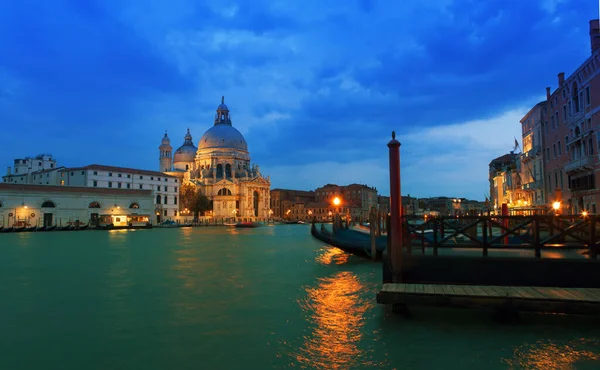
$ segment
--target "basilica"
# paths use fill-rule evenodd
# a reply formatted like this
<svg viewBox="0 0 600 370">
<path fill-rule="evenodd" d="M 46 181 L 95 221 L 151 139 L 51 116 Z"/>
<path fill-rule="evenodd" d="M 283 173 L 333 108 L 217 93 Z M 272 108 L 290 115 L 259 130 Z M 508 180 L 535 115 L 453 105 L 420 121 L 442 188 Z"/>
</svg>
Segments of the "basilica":
<svg viewBox="0 0 600 370">
<path fill-rule="evenodd" d="M 233 127 L 229 110 L 222 96 L 221 103 L 217 108 L 213 126 L 205 132 L 195 147 L 189 128 L 185 134 L 183 144 L 173 152 L 169 137 L 166 132 L 159 147 L 159 170 L 165 174 L 178 177 L 181 184 L 193 184 L 199 191 L 210 199 L 213 207 L 210 215 L 215 218 L 226 218 L 235 217 L 251 219 L 265 219 L 269 217 L 270 191 L 270 178 L 262 175 L 258 165 L 252 164 L 246 141 L 241 133 Z"/>
</svg>

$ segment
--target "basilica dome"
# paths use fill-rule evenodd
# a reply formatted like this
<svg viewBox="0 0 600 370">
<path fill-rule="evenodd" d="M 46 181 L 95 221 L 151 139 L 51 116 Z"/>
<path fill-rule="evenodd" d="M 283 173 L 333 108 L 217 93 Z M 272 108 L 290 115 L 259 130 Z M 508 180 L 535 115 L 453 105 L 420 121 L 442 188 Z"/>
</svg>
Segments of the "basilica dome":
<svg viewBox="0 0 600 370">
<path fill-rule="evenodd" d="M 179 163 L 186 162 L 184 163 L 193 162 L 196 154 L 197 150 L 193 143 L 191 134 L 189 128 L 184 138 L 184 142 L 182 146 L 177 149 L 174 153 L 174 163 Z"/>
<path fill-rule="evenodd" d="M 221 103 L 217 108 L 217 112 L 215 116 L 214 126 L 205 132 L 199 142 L 198 149 L 221 148 L 229 148 L 248 152 L 247 144 L 242 134 L 235 128 L 232 125 L 228 107 L 224 104 L 224 97 L 222 97 Z"/>
<path fill-rule="evenodd" d="M 198 147 L 199 149 L 220 148 L 228 148 L 246 151 L 248 151 L 247 144 L 242 134 L 235 128 L 227 124 L 217 124 L 206 131 L 200 140 Z"/>
</svg>

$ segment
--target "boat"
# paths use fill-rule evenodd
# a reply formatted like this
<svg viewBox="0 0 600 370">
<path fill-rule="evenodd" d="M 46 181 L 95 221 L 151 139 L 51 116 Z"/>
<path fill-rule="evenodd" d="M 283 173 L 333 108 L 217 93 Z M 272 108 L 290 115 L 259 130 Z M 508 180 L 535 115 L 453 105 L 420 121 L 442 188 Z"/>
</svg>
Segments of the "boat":
<svg viewBox="0 0 600 370">
<path fill-rule="evenodd" d="M 317 230 L 316 225 L 313 223 L 311 227 L 311 235 L 317 239 L 332 246 L 336 247 L 348 253 L 362 257 L 372 259 L 370 235 L 347 229 L 338 229 L 335 234 L 327 231 L 322 224 L 321 231 Z M 387 237 L 376 237 L 376 260 L 381 260 L 382 254 L 387 246 Z"/>
<path fill-rule="evenodd" d="M 81 226 L 75 228 L 75 230 L 85 230 L 90 226 L 87 224 L 83 225 L 79 225 Z"/>
<path fill-rule="evenodd" d="M 258 223 L 250 222 L 240 222 L 235 224 L 235 227 L 240 228 L 254 228 L 259 226 L 259 224 Z"/>
<path fill-rule="evenodd" d="M 74 229 L 75 228 L 71 225 L 66 225 L 68 226 L 64 226 L 58 227 L 57 231 L 58 230 L 65 231 L 69 231 Z"/>
<path fill-rule="evenodd" d="M 0 231 L 3 232 L 12 232 L 14 228 L 15 227 L 8 227 L 6 228 L 2 228 Z"/>
<path fill-rule="evenodd" d="M 224 222 L 223 225 L 226 226 L 232 226 L 234 227 L 238 224 L 234 222 L 233 223 L 231 222 Z"/>
<path fill-rule="evenodd" d="M 298 224 L 301 222 L 297 220 L 294 221 L 290 220 L 289 221 L 285 221 L 282 223 L 287 224 Z"/>
<path fill-rule="evenodd" d="M 26 227 L 24 231 L 35 231 L 37 230 L 37 226 L 34 226 L 30 227 Z"/>
</svg>

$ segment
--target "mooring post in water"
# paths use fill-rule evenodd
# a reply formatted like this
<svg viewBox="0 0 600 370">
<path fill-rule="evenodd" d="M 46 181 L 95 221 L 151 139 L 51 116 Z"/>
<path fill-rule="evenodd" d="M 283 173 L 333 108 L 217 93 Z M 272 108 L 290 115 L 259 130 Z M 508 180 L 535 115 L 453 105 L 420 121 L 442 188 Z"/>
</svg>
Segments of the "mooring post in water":
<svg viewBox="0 0 600 370">
<path fill-rule="evenodd" d="M 370 212 L 369 215 L 370 233 L 371 251 L 372 260 L 375 261 L 377 256 L 376 249 L 376 240 L 378 229 L 377 222 L 378 224 L 378 218 L 377 213 L 375 209 L 375 207 L 372 207 Z"/>
<path fill-rule="evenodd" d="M 401 282 L 402 254 L 402 235 L 401 212 L 400 157 L 400 142 L 395 139 L 395 133 L 393 130 L 392 135 L 392 139 L 387 145 L 389 149 L 390 194 L 390 215 L 391 213 L 390 228 L 391 232 L 388 238 L 390 238 L 390 248 L 389 253 L 391 262 L 393 282 Z"/>
</svg>

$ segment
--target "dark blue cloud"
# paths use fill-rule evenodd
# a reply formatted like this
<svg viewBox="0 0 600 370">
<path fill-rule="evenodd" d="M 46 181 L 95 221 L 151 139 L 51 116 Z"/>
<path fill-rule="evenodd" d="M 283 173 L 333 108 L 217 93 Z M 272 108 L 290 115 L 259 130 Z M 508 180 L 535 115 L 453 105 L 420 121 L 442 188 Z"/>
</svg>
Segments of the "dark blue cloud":
<svg viewBox="0 0 600 370">
<path fill-rule="evenodd" d="M 4 134 L 7 144 L 0 161 L 8 165 L 13 158 L 50 150 L 65 165 L 100 163 L 155 169 L 156 148 L 165 128 L 176 144 L 190 126 L 196 141 L 212 123 L 213 113 L 221 95 L 226 95 L 236 126 L 245 132 L 253 157 L 267 173 L 269 168 L 317 163 L 325 158 L 345 164 L 361 161 L 386 162 L 385 144 L 394 129 L 399 136 L 478 119 L 488 119 L 535 102 L 544 95 L 544 86 L 556 86 L 556 73 L 572 71 L 589 55 L 588 20 L 597 17 L 595 3 L 580 1 L 558 2 L 551 12 L 542 1 L 453 0 L 385 2 L 376 0 L 283 2 L 257 1 L 175 0 L 170 2 L 130 1 L 25 1 L 5 3 L 0 16 L 0 126 L 12 128 Z M 408 149 L 402 163 L 420 163 L 420 156 L 428 155 L 430 147 Z M 450 157 L 472 142 L 436 147 L 436 153 Z M 356 179 L 385 189 L 386 179 Z M 24 150 L 22 138 L 27 137 L 31 146 Z M 127 148 L 126 154 L 113 148 Z M 483 190 L 471 190 L 478 196 Z M 323 177 L 323 182 L 337 182 Z"/>
</svg>

